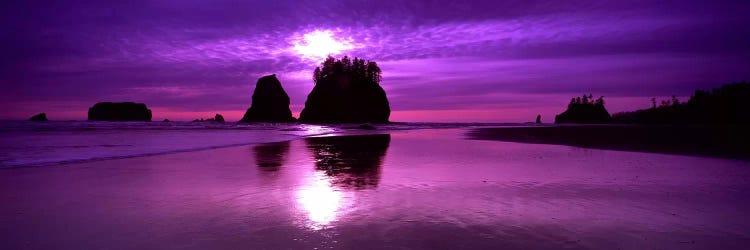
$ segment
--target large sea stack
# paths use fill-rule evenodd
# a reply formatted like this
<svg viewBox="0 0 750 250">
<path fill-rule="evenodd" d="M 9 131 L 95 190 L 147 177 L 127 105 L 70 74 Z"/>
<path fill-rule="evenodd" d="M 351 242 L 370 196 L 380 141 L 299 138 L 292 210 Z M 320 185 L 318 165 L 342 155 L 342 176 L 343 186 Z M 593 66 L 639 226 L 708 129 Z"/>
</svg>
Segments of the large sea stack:
<svg viewBox="0 0 750 250">
<path fill-rule="evenodd" d="M 381 78 L 381 72 L 376 63 L 357 58 L 351 59 L 346 56 L 339 60 L 329 56 L 320 66 L 315 69 L 314 75 L 315 85 L 305 102 L 305 106 L 300 115 L 300 122 L 321 123 L 388 123 L 390 114 L 390 108 L 384 89 L 379 85 Z"/>
<path fill-rule="evenodd" d="M 146 105 L 142 103 L 126 102 L 115 103 L 111 102 L 101 102 L 95 104 L 93 107 L 89 108 L 88 115 L 88 120 L 97 121 L 151 121 L 152 117 L 152 113 L 150 109 L 148 109 Z"/>
<path fill-rule="evenodd" d="M 252 97 L 251 107 L 246 112 L 240 122 L 291 122 L 295 121 L 289 108 L 290 98 L 284 90 L 275 74 L 262 77 L 257 81 Z"/>
<path fill-rule="evenodd" d="M 555 123 L 567 123 L 590 124 L 612 123 L 612 118 L 604 106 L 604 101 L 601 97 L 596 100 L 591 99 L 594 97 L 584 95 L 584 96 L 571 99 L 571 101 L 566 111 L 560 114 L 555 116 Z"/>
</svg>

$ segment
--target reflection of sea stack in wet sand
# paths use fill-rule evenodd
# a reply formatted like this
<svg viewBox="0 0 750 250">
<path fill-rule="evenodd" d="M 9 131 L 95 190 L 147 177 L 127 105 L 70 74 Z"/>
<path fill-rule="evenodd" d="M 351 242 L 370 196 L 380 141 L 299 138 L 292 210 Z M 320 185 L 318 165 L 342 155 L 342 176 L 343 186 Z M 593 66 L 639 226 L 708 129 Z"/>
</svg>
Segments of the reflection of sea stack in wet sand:
<svg viewBox="0 0 750 250">
<path fill-rule="evenodd" d="M 251 107 L 246 112 L 240 122 L 291 122 L 295 121 L 289 108 L 290 101 L 289 97 L 283 88 L 279 80 L 277 79 L 275 74 L 262 77 L 257 81 L 252 97 Z"/>
<path fill-rule="evenodd" d="M 152 117 L 152 113 L 150 109 L 148 109 L 146 105 L 142 103 L 126 102 L 115 103 L 111 102 L 100 102 L 91 107 L 88 112 L 88 120 L 97 121 L 151 121 Z"/>
<path fill-rule="evenodd" d="M 263 170 L 270 171 L 275 171 L 284 164 L 286 155 L 289 153 L 290 145 L 290 141 L 286 141 L 282 142 L 270 143 L 264 144 L 260 144 L 253 147 L 253 151 L 255 158 L 257 167 Z"/>
<path fill-rule="evenodd" d="M 316 169 L 320 171 L 324 171 L 327 175 L 332 177 L 332 184 L 346 188 L 363 189 L 376 187 L 380 179 L 380 168 L 390 142 L 390 134 L 379 134 L 377 135 L 338 136 L 334 137 L 313 137 L 305 139 L 305 143 L 312 153 L 315 160 Z"/>
</svg>

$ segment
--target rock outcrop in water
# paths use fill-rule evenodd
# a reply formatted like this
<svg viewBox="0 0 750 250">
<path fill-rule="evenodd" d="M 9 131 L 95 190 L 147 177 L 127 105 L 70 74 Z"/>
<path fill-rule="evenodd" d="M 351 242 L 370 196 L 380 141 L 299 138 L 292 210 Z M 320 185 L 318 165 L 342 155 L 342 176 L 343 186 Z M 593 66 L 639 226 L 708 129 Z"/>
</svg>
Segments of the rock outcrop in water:
<svg viewBox="0 0 750 250">
<path fill-rule="evenodd" d="M 215 118 L 211 118 L 205 119 L 201 118 L 193 120 L 193 122 L 225 122 L 225 120 L 224 118 L 221 114 L 217 114 L 213 117 Z"/>
<path fill-rule="evenodd" d="M 150 109 L 148 109 L 146 105 L 142 103 L 126 102 L 115 103 L 111 102 L 101 102 L 95 104 L 93 107 L 89 108 L 88 115 L 88 120 L 97 121 L 151 121 L 152 117 L 152 113 Z"/>
<path fill-rule="evenodd" d="M 346 56 L 340 59 L 329 57 L 322 63 L 320 67 L 316 67 L 314 74 L 315 85 L 305 102 L 305 106 L 300 115 L 300 122 L 321 123 L 387 123 L 390 115 L 390 108 L 385 91 L 379 84 L 381 80 L 381 71 L 376 63 L 357 58 L 351 59 Z"/>
<path fill-rule="evenodd" d="M 257 81 L 252 97 L 251 107 L 247 110 L 240 122 L 292 122 L 297 120 L 292 115 L 290 108 L 289 110 L 290 99 L 275 74 L 262 77 Z"/>
<path fill-rule="evenodd" d="M 224 117 L 220 114 L 216 114 L 212 121 L 219 122 L 225 122 L 225 121 Z"/>
<path fill-rule="evenodd" d="M 40 113 L 38 114 L 33 116 L 28 120 L 33 121 L 48 121 L 47 116 L 46 118 L 46 113 Z"/>
<path fill-rule="evenodd" d="M 609 123 L 613 120 L 610 115 L 604 107 L 604 99 L 601 97 L 596 100 L 592 100 L 592 95 L 583 95 L 582 97 L 572 98 L 567 110 L 559 115 L 555 116 L 555 123 L 573 123 L 586 124 Z"/>
</svg>

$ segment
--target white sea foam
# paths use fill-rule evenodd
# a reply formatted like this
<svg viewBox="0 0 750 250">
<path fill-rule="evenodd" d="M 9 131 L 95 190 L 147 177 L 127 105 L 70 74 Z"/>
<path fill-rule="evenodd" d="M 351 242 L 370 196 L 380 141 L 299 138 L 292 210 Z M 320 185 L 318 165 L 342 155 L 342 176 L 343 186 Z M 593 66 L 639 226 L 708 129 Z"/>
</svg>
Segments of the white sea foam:
<svg viewBox="0 0 750 250">
<path fill-rule="evenodd" d="M 1 122 L 0 127 L 0 168 L 50 165 L 69 162 L 130 157 L 188 151 L 230 146 L 291 140 L 306 136 L 334 133 L 336 128 L 324 126 L 292 124 L 253 124 L 172 122 L 168 123 L 158 122 L 57 122 L 36 123 L 31 122 Z"/>
</svg>

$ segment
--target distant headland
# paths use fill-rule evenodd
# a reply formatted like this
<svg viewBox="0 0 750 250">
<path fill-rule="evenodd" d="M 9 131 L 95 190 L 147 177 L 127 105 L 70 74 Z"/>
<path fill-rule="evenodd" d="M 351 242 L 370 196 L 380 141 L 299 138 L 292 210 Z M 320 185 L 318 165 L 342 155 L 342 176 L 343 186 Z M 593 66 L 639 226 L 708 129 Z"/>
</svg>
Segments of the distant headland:
<svg viewBox="0 0 750 250">
<path fill-rule="evenodd" d="M 586 95 L 572 99 L 566 111 L 556 117 L 555 123 L 598 124 L 593 126 L 584 125 L 528 127 L 480 128 L 471 130 L 467 135 L 469 139 L 510 141 L 514 142 L 571 145 L 580 147 L 679 154 L 712 156 L 736 158 L 750 158 L 750 130 L 746 129 L 750 121 L 750 83 L 739 82 L 721 86 L 710 91 L 699 90 L 686 102 L 680 102 L 675 96 L 670 100 L 662 101 L 659 106 L 653 98 L 651 108 L 629 112 L 616 113 L 610 117 L 605 108 L 603 97 L 591 102 L 591 95 Z"/>
<path fill-rule="evenodd" d="M 652 107 L 648 109 L 626 112 L 617 113 L 613 115 L 613 122 L 617 123 L 638 124 L 746 124 L 750 123 L 750 83 L 746 82 L 739 82 L 723 85 L 710 91 L 698 90 L 693 94 L 687 102 L 680 102 L 674 95 L 671 100 L 662 101 L 657 107 L 656 98 L 652 99 Z"/>
<path fill-rule="evenodd" d="M 663 100 L 658 106 L 656 98 L 652 98 L 652 108 L 633 111 L 620 112 L 610 116 L 605 107 L 603 97 L 593 100 L 591 95 L 585 95 L 571 99 L 566 111 L 556 116 L 555 123 L 604 124 L 614 123 L 619 124 L 745 124 L 750 123 L 750 82 L 739 82 L 723 85 L 710 91 L 696 90 L 687 102 L 681 102 L 674 96 L 669 100 Z"/>
</svg>

